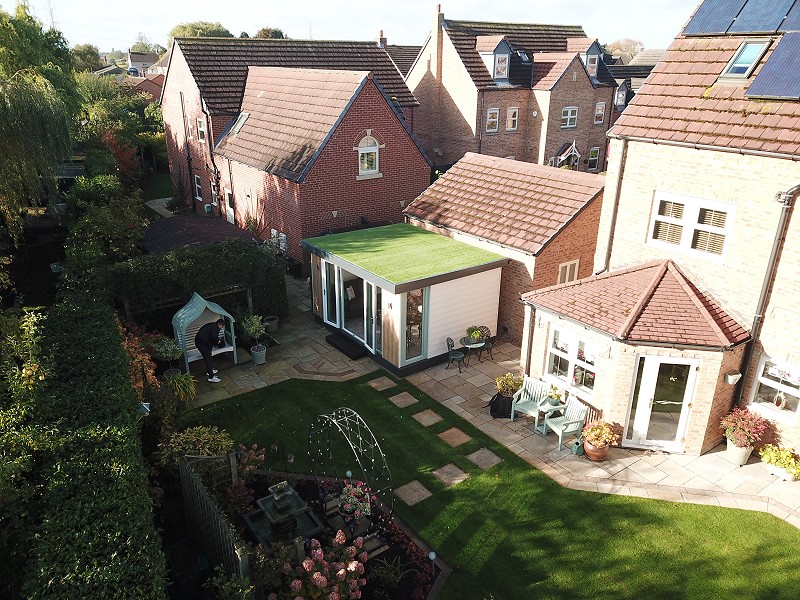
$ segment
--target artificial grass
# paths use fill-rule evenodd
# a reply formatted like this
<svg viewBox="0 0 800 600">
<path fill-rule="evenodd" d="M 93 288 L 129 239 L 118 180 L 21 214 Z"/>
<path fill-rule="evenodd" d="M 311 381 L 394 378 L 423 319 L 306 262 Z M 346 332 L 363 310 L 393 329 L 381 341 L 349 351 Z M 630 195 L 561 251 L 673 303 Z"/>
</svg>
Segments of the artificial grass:
<svg viewBox="0 0 800 600">
<path fill-rule="evenodd" d="M 502 256 L 408 224 L 400 224 L 378 227 L 308 239 L 304 243 L 341 258 L 395 285 L 493 263 L 504 260 Z"/>
<path fill-rule="evenodd" d="M 404 380 L 379 393 L 365 383 L 386 373 L 377 372 L 349 382 L 337 383 L 292 379 L 186 413 L 184 425 L 208 424 L 224 428 L 239 442 L 269 447 L 276 438 L 297 457 L 292 470 L 309 473 L 307 429 L 316 416 L 344 405 L 353 408 L 370 426 L 386 455 L 396 488 L 415 478 L 423 483 L 434 495 L 410 508 L 396 499 L 395 510 L 453 569 L 440 599 L 527 598 L 702 599 L 732 597 L 739 599 L 797 599 L 796 573 L 800 567 L 800 537 L 793 526 L 764 513 L 577 491 L 564 489 L 502 446 Z M 471 475 L 465 482 L 446 489 L 430 472 L 452 461 Z M 484 472 L 464 457 L 485 445 L 504 460 Z M 474 439 L 453 449 L 435 435 L 455 425 Z M 355 464 L 344 443 L 334 436 L 336 460 L 341 472 Z M 410 416 L 428 407 L 444 419 L 425 429 Z M 387 399 L 403 391 L 408 391 L 420 401 L 401 410 Z M 270 467 L 282 470 L 281 457 L 272 456 Z"/>
</svg>

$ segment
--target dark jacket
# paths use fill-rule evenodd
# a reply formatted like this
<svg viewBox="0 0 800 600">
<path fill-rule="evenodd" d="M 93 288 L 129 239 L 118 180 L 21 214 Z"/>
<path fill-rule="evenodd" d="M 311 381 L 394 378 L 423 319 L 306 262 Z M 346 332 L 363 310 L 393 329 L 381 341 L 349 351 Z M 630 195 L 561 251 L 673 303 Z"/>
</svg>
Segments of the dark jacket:
<svg viewBox="0 0 800 600">
<path fill-rule="evenodd" d="M 220 330 L 215 321 L 204 325 L 199 329 L 195 337 L 195 345 L 199 348 L 211 348 L 215 346 L 219 343 L 219 334 Z"/>
</svg>

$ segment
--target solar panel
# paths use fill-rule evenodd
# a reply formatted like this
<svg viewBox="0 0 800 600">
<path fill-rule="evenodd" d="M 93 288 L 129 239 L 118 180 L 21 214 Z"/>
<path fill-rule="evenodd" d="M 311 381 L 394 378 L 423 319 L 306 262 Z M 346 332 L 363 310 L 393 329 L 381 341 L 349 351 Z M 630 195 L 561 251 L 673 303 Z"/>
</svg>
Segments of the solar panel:
<svg viewBox="0 0 800 600">
<path fill-rule="evenodd" d="M 781 31 L 796 31 L 800 30 L 800 2 L 796 2 L 794 7 L 789 12 L 783 24 L 779 29 Z"/>
<path fill-rule="evenodd" d="M 682 32 L 687 35 L 698 34 L 725 33 L 731 25 L 734 19 L 739 13 L 747 0 L 705 0 Z"/>
<path fill-rule="evenodd" d="M 793 99 L 800 98 L 800 73 L 796 68 L 800 51 L 800 32 L 793 32 L 784 34 L 765 64 L 745 93 L 746 97 L 788 98 Z"/>
<path fill-rule="evenodd" d="M 738 16 L 728 30 L 728 33 L 753 33 L 772 32 L 776 31 L 783 21 L 787 13 L 794 3 L 794 0 L 748 0 Z"/>
</svg>

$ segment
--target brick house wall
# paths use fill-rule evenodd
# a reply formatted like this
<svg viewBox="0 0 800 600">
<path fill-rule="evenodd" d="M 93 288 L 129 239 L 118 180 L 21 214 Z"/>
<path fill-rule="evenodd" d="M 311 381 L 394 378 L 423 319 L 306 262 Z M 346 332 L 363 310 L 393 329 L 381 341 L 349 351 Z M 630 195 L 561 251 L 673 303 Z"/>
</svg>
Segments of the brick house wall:
<svg viewBox="0 0 800 600">
<path fill-rule="evenodd" d="M 268 240 L 271 228 L 286 235 L 288 256 L 307 266 L 309 257 L 300 246 L 301 239 L 318 236 L 329 230 L 338 231 L 356 228 L 367 223 L 401 222 L 403 208 L 423 191 L 430 183 L 430 166 L 373 81 L 369 79 L 325 145 L 303 182 L 295 183 L 237 162 L 218 159 L 226 165 L 222 168 L 222 186 L 232 190 L 235 198 L 235 219 L 238 226 L 244 226 L 248 216 L 254 216 L 258 223 L 261 237 Z M 382 146 L 379 152 L 379 167 L 382 177 L 358 179 L 358 143 L 367 133 L 367 128 Z"/>
<path fill-rule="evenodd" d="M 479 112 L 478 143 L 478 153 L 501 157 L 509 157 L 528 162 L 536 162 L 536 141 L 540 135 L 541 119 L 531 117 L 533 111 L 539 112 L 539 106 L 531 90 L 519 89 L 510 90 L 489 90 L 479 93 L 479 105 L 483 109 Z M 486 132 L 486 125 L 489 108 L 499 109 L 499 130 L 495 132 Z M 507 130 L 507 113 L 509 108 L 518 108 L 518 122 L 516 131 Z"/>
</svg>

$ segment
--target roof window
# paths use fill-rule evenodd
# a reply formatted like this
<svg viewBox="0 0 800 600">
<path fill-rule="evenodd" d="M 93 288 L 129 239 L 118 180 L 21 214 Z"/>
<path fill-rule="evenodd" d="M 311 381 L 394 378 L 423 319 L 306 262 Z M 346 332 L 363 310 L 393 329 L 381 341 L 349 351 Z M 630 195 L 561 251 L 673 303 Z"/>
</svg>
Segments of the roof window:
<svg viewBox="0 0 800 600">
<path fill-rule="evenodd" d="M 769 40 L 761 40 L 759 41 L 749 41 L 743 42 L 731 60 L 726 66 L 721 75 L 722 77 L 739 78 L 747 78 L 758 64 L 765 52 L 769 44 Z"/>
<path fill-rule="evenodd" d="M 231 128 L 231 134 L 238 134 L 241 129 L 245 123 L 249 116 L 249 113 L 245 112 L 241 112 L 237 119 Z"/>
</svg>

